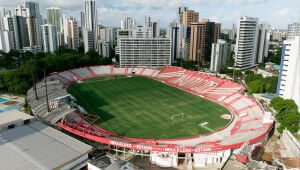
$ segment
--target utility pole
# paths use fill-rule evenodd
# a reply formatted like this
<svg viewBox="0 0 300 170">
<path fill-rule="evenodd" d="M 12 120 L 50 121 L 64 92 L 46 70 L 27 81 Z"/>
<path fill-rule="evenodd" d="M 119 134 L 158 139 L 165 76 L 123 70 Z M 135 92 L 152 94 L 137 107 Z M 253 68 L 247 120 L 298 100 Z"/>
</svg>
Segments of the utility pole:
<svg viewBox="0 0 300 170">
<path fill-rule="evenodd" d="M 47 111 L 50 112 L 49 104 L 48 97 L 47 86 L 47 82 L 46 78 L 45 67 L 44 70 L 44 81 L 45 85 L 46 97 L 47 107 Z"/>
</svg>

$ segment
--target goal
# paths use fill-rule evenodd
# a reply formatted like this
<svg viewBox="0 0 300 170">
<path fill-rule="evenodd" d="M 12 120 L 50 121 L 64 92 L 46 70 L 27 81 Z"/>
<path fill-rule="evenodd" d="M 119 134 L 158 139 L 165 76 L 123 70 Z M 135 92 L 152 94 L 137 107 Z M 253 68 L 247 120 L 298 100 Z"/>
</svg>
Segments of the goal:
<svg viewBox="0 0 300 170">
<path fill-rule="evenodd" d="M 183 119 L 184 117 L 184 113 L 180 113 L 176 114 L 173 114 L 171 117 L 172 120 L 174 120 L 179 117 L 179 118 Z"/>
</svg>

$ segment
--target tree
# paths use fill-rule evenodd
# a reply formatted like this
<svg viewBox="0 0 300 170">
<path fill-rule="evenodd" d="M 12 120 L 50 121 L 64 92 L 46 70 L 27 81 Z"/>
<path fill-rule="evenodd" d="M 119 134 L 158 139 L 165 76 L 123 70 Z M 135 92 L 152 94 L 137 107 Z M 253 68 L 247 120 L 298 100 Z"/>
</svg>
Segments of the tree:
<svg viewBox="0 0 300 170">
<path fill-rule="evenodd" d="M 246 70 L 245 73 L 245 75 L 254 75 L 254 72 L 250 70 Z"/>
<path fill-rule="evenodd" d="M 276 97 L 272 99 L 271 102 L 270 106 L 273 107 L 276 111 L 276 113 L 275 118 L 279 121 L 280 125 L 278 128 L 278 131 L 282 133 L 282 132 L 285 128 L 289 130 L 292 133 L 297 133 L 300 128 L 299 126 L 300 120 L 300 114 L 298 111 L 298 107 L 293 100 L 289 99 L 284 99 L 280 97 Z"/>
<path fill-rule="evenodd" d="M 263 93 L 264 89 L 264 85 L 262 84 L 260 80 L 254 80 L 256 81 L 251 81 L 248 85 L 249 93 Z"/>
<path fill-rule="evenodd" d="M 260 69 L 264 69 L 266 65 L 264 64 L 266 63 L 259 63 L 259 66 L 258 66 Z"/>
<path fill-rule="evenodd" d="M 234 73 L 234 75 L 239 77 L 243 75 L 241 71 L 242 70 L 235 70 Z"/>
</svg>

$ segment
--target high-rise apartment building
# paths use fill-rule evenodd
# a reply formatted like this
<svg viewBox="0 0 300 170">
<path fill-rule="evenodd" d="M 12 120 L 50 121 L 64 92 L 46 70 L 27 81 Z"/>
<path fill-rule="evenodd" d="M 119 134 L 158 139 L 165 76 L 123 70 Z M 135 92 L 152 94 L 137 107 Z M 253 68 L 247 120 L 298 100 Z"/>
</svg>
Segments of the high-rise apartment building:
<svg viewBox="0 0 300 170">
<path fill-rule="evenodd" d="M 79 32 L 78 21 L 73 17 L 66 17 L 64 23 L 64 39 L 65 43 L 69 49 L 78 50 L 79 44 Z"/>
<path fill-rule="evenodd" d="M 50 24 L 56 26 L 56 28 L 57 32 L 61 32 L 62 34 L 63 30 L 63 23 L 62 12 L 61 8 L 56 7 L 53 7 L 45 9 L 47 10 L 47 20 L 48 24 Z"/>
<path fill-rule="evenodd" d="M 127 17 L 125 17 L 121 22 L 121 29 L 132 29 L 136 27 L 136 23 L 135 19 Z"/>
<path fill-rule="evenodd" d="M 183 15 L 184 11 L 188 10 L 188 7 L 181 6 L 183 7 L 178 7 L 176 13 L 176 24 L 178 25 L 183 24 Z"/>
<path fill-rule="evenodd" d="M 187 25 L 189 28 L 191 25 L 191 23 L 195 22 L 199 22 L 199 13 L 192 10 L 186 10 L 184 11 L 183 12 L 183 24 Z"/>
<path fill-rule="evenodd" d="M 212 50 L 211 54 L 210 69 L 212 71 L 219 72 L 222 67 L 225 66 L 226 66 L 226 62 L 230 57 L 230 52 L 231 54 L 230 47 L 232 46 L 225 41 L 226 40 L 218 39 L 217 42 L 212 44 Z"/>
<path fill-rule="evenodd" d="M 115 37 L 114 34 L 114 28 L 108 27 L 105 28 L 101 28 L 99 32 L 99 39 L 109 43 L 109 46 L 112 50 L 114 47 L 114 43 L 113 45 Z"/>
<path fill-rule="evenodd" d="M 246 17 L 241 17 L 239 18 L 238 27 L 237 38 L 235 52 L 235 65 L 237 69 L 243 70 L 255 67 L 256 66 L 257 48 L 258 41 L 259 23 L 258 25 L 259 20 L 258 18 Z"/>
<path fill-rule="evenodd" d="M 300 36 L 300 23 L 296 23 L 292 24 L 289 24 L 288 27 L 287 40 L 293 39 L 295 36 Z"/>
<path fill-rule="evenodd" d="M 157 67 L 163 67 L 171 64 L 171 44 L 170 39 L 166 38 L 120 38 L 118 46 L 119 44 L 120 66 L 123 67 L 134 67 L 143 66 L 156 68 Z"/>
<path fill-rule="evenodd" d="M 40 15 L 39 4 L 35 2 L 24 1 L 23 3 L 23 7 L 27 10 L 27 15 L 29 16 L 26 16 L 28 29 L 30 44 L 30 46 L 36 46 L 41 49 L 42 45 L 41 30 L 40 26 L 42 25 L 42 16 Z"/>
<path fill-rule="evenodd" d="M 259 26 L 258 39 L 257 56 L 256 63 L 263 63 L 265 58 L 269 57 L 268 56 L 269 45 L 270 37 L 270 27 L 268 23 L 260 23 Z"/>
<path fill-rule="evenodd" d="M 85 25 L 85 15 L 83 11 L 80 12 L 80 17 L 81 21 L 80 19 L 81 25 L 81 27 L 84 27 Z"/>
<path fill-rule="evenodd" d="M 300 36 L 295 36 L 293 37 L 289 37 L 289 40 L 285 40 L 283 44 L 283 50 L 281 60 L 281 67 L 279 76 L 278 80 L 277 91 L 277 96 L 281 97 L 285 99 L 293 99 L 298 106 L 300 112 L 300 58 Z"/>
<path fill-rule="evenodd" d="M 13 42 L 14 44 L 13 36 L 13 32 L 5 30 L 0 30 L 0 51 L 2 51 L 6 53 L 7 53 L 12 49 L 14 49 L 14 45 Z"/>
<path fill-rule="evenodd" d="M 91 49 L 96 50 L 97 41 L 98 37 L 97 32 L 97 18 L 96 1 L 94 0 L 85 0 L 84 3 L 84 21 L 85 21 L 83 30 L 86 29 L 83 33 L 84 40 L 85 46 L 85 52 L 86 52 Z"/>
<path fill-rule="evenodd" d="M 235 37 L 236 33 L 236 26 L 234 23 L 232 26 L 232 29 L 229 34 L 229 39 L 231 40 L 235 40 L 236 36 Z"/>
<path fill-rule="evenodd" d="M 217 39 L 221 38 L 220 37 L 221 25 L 220 23 L 210 22 L 209 19 L 204 19 L 200 22 L 197 22 L 191 23 L 191 27 L 190 48 L 190 60 L 191 60 L 204 63 L 210 62 L 211 50 L 212 44 L 217 42 Z"/>
<path fill-rule="evenodd" d="M 14 29 L 13 27 L 14 33 L 15 45 L 16 49 L 20 50 L 21 49 L 24 47 L 26 47 L 30 46 L 29 36 L 28 32 L 28 28 L 26 22 L 26 18 L 22 16 L 18 16 L 16 15 L 12 17 L 13 19 L 13 23 Z"/>
<path fill-rule="evenodd" d="M 52 53 L 58 50 L 57 37 L 57 35 L 56 26 L 49 24 L 45 24 L 41 26 L 42 30 L 43 45 L 44 51 L 44 52 L 48 52 Z"/>
<path fill-rule="evenodd" d="M 273 41 L 277 41 L 281 42 L 282 40 L 282 35 L 283 33 L 281 31 L 277 30 L 275 31 L 273 31 L 272 34 L 272 39 Z"/>
</svg>

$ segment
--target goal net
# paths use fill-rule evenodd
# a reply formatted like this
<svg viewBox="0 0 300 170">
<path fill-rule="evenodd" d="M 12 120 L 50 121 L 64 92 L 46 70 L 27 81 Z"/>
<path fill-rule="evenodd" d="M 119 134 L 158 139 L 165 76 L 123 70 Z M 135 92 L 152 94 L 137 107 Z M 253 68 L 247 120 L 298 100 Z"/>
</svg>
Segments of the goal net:
<svg viewBox="0 0 300 170">
<path fill-rule="evenodd" d="M 179 118 L 183 119 L 184 117 L 184 113 L 180 113 L 176 114 L 173 114 L 171 117 L 172 120 L 176 120 L 174 119 Z"/>
</svg>

